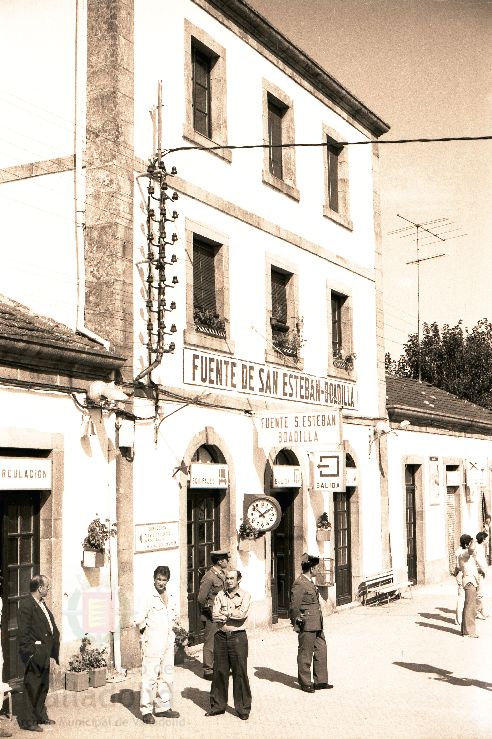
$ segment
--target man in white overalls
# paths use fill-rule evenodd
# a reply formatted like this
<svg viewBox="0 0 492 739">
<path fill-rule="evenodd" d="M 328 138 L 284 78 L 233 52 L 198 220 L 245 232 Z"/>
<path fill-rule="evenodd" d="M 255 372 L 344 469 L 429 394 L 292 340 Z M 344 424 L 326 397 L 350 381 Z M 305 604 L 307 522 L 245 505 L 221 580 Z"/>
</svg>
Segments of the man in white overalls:
<svg viewBox="0 0 492 739">
<path fill-rule="evenodd" d="M 180 714 L 171 708 L 172 702 L 174 671 L 174 648 L 175 636 L 172 628 L 177 614 L 166 590 L 170 575 L 169 566 L 158 566 L 154 572 L 154 587 L 137 611 L 135 620 L 141 635 L 142 659 L 142 671 L 140 701 L 140 709 L 144 723 L 155 724 L 155 716 L 165 718 L 178 718 Z"/>
</svg>

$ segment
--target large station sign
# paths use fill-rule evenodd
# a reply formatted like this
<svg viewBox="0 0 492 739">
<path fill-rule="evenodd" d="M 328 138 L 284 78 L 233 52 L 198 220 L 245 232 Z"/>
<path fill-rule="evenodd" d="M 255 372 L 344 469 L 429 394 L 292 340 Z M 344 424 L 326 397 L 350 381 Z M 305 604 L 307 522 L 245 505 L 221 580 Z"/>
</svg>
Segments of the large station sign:
<svg viewBox="0 0 492 739">
<path fill-rule="evenodd" d="M 337 407 L 328 411 L 308 413 L 266 413 L 258 414 L 254 419 L 258 437 L 258 446 L 266 449 L 274 447 L 287 446 L 324 447 L 338 445 L 341 441 L 341 412 Z"/>
<path fill-rule="evenodd" d="M 313 376 L 292 369 L 275 367 L 193 349 L 184 348 L 184 383 L 202 387 L 291 401 L 341 407 L 353 410 L 357 409 L 357 390 L 355 384 L 334 378 Z"/>
<path fill-rule="evenodd" d="M 0 490 L 47 490 L 51 489 L 51 460 L 47 459 L 15 457 L 0 457 Z"/>
</svg>

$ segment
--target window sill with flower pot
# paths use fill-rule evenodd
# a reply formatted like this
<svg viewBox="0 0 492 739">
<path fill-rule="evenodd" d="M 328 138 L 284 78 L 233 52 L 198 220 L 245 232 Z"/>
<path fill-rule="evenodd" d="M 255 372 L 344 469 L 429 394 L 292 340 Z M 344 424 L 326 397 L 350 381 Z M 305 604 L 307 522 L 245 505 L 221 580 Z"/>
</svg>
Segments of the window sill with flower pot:
<svg viewBox="0 0 492 739">
<path fill-rule="evenodd" d="M 318 518 L 316 524 L 317 527 L 316 532 L 316 537 L 317 541 L 331 541 L 331 535 L 332 525 L 329 520 L 327 512 L 323 512 Z"/>
<path fill-rule="evenodd" d="M 104 566 L 106 562 L 106 547 L 107 543 L 111 537 L 116 535 L 116 522 L 111 525 L 108 518 L 104 523 L 96 514 L 96 518 L 89 524 L 86 536 L 83 543 L 82 566 L 86 568 L 99 568 Z"/>
<path fill-rule="evenodd" d="M 328 375 L 333 375 L 345 379 L 355 380 L 355 362 L 356 356 L 355 352 L 345 354 L 341 352 L 338 354 L 331 358 L 328 370 Z"/>
</svg>

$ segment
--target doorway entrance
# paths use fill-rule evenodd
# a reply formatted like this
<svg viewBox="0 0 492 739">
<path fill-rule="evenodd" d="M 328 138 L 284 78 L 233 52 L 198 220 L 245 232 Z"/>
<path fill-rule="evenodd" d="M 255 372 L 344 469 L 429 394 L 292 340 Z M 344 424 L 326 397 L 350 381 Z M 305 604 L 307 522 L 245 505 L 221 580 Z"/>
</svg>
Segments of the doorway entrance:
<svg viewBox="0 0 492 739">
<path fill-rule="evenodd" d="M 416 518 L 416 476 L 419 465 L 405 465 L 405 472 L 406 508 L 406 525 L 407 547 L 407 557 L 408 579 L 417 584 L 417 541 Z"/>
<path fill-rule="evenodd" d="M 334 544 L 335 562 L 336 600 L 337 605 L 342 605 L 351 602 L 352 598 L 352 572 L 351 549 L 351 512 L 350 499 L 353 492 L 348 487 L 347 490 L 334 493 L 334 532 L 335 540 Z"/>
<path fill-rule="evenodd" d="M 279 619 L 288 619 L 289 612 L 290 593 L 295 576 L 294 555 L 294 502 L 299 491 L 295 488 L 276 488 L 270 490 L 269 494 L 279 502 L 282 514 L 279 526 L 271 532 L 271 582 L 272 604 L 272 623 L 277 623 Z M 294 454 L 288 450 L 283 450 L 276 455 L 274 465 L 298 465 L 298 461 Z"/>
<path fill-rule="evenodd" d="M 226 494 L 224 490 L 196 489 L 188 489 L 187 496 L 187 583 L 189 630 L 193 637 L 193 643 L 204 643 L 204 633 L 197 598 L 202 577 L 211 565 L 210 552 L 220 548 L 220 505 Z M 215 449 L 202 445 L 194 454 L 191 462 L 210 463 L 217 463 Z"/>
<path fill-rule="evenodd" d="M 18 630 L 17 613 L 20 599 L 30 595 L 29 583 L 32 577 L 39 573 L 40 561 L 40 542 L 39 519 L 40 498 L 38 493 L 27 491 L 3 491 L 0 495 L 0 549 L 2 581 L 2 616 L 1 637 L 4 660 L 3 680 L 12 684 L 23 678 L 24 667 L 20 660 L 18 646 Z"/>
</svg>

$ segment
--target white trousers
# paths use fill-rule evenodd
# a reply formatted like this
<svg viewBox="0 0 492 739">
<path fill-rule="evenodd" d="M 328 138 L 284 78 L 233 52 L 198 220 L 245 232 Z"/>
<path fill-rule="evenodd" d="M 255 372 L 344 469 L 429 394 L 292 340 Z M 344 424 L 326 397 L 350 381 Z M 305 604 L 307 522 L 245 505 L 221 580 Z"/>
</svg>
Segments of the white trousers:
<svg viewBox="0 0 492 739">
<path fill-rule="evenodd" d="M 140 701 L 140 709 L 142 716 L 153 712 L 162 712 L 171 708 L 174 676 L 174 641 L 166 649 L 165 654 L 161 657 L 151 657 L 143 655 L 142 665 Z"/>
</svg>

